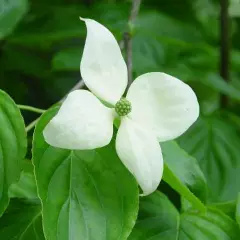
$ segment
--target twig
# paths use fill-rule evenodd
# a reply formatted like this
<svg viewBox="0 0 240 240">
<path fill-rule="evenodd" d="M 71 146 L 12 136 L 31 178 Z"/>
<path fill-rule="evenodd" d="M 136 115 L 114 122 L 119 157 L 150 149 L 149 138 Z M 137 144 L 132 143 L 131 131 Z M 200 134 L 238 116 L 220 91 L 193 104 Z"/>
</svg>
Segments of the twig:
<svg viewBox="0 0 240 240">
<path fill-rule="evenodd" d="M 83 80 L 82 79 L 80 80 L 79 81 L 68 93 L 68 94 L 63 97 L 59 102 L 61 103 L 65 100 L 67 95 L 71 92 L 76 90 L 79 89 L 83 88 L 85 85 Z"/>
<path fill-rule="evenodd" d="M 45 110 L 38 108 L 26 105 L 16 105 L 20 108 L 18 109 L 30 111 L 42 114 L 43 113 L 46 111 L 47 110 Z"/>
<path fill-rule="evenodd" d="M 79 81 L 69 92 L 69 93 L 75 90 L 83 88 L 84 86 L 85 85 L 83 80 L 82 79 L 80 80 Z"/>
<path fill-rule="evenodd" d="M 124 33 L 123 40 L 124 38 L 124 45 L 126 52 L 126 59 L 128 71 L 128 87 L 130 86 L 133 80 L 132 77 L 132 30 L 135 21 L 139 12 L 141 3 L 141 0 L 132 0 L 132 7 L 130 13 L 130 15 L 128 21 L 128 31 Z"/>
<path fill-rule="evenodd" d="M 84 87 L 85 84 L 84 83 L 82 79 L 67 93 L 69 93 L 73 91 Z M 38 118 L 36 119 L 29 124 L 26 128 L 26 130 L 27 132 L 31 130 L 33 128 L 34 128 L 40 118 Z M 58 102 L 61 103 L 62 103 L 65 99 L 67 95 L 65 95 L 64 98 L 63 98 Z"/>
<path fill-rule="evenodd" d="M 27 126 L 26 126 L 25 130 L 26 128 L 26 132 L 30 131 L 31 129 L 35 127 L 35 126 L 39 120 L 41 118 L 38 118 L 33 121 Z"/>
<path fill-rule="evenodd" d="M 229 65 L 230 51 L 230 47 L 229 28 L 229 17 L 228 12 L 229 0 L 221 0 L 220 5 L 221 9 L 220 16 L 220 74 L 223 79 L 227 82 L 229 82 Z M 223 95 L 221 97 L 221 105 L 222 107 L 226 107 L 228 103 L 228 99 L 227 96 Z"/>
<path fill-rule="evenodd" d="M 135 20 L 139 12 L 141 3 L 141 0 L 132 0 L 132 8 L 130 13 L 129 20 L 130 23 L 134 23 Z"/>
</svg>

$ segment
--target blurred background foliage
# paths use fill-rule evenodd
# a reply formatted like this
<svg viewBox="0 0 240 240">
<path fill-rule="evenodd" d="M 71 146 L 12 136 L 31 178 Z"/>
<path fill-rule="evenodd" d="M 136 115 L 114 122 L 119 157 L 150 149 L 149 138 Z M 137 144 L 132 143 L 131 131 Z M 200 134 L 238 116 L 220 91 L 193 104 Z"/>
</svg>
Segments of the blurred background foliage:
<svg viewBox="0 0 240 240">
<path fill-rule="evenodd" d="M 162 71 L 170 74 L 186 82 L 193 87 L 198 97 L 201 107 L 201 116 L 196 124 L 183 136 L 179 140 L 180 145 L 191 155 L 198 160 L 207 180 L 209 191 L 207 199 L 208 203 L 235 200 L 240 188 L 240 139 L 239 135 L 240 119 L 240 110 L 239 106 L 240 98 L 240 1 L 232 0 L 229 7 L 231 47 L 230 64 L 230 81 L 226 82 L 220 76 L 220 36 L 219 25 L 220 5 L 218 0 L 146 0 L 142 2 L 141 8 L 133 29 L 133 72 L 134 78 L 146 72 L 157 71 Z M 0 0 L 0 88 L 9 93 L 18 104 L 24 104 L 46 109 L 59 100 L 80 80 L 79 65 L 86 35 L 85 24 L 79 20 L 79 16 L 94 19 L 108 27 L 120 42 L 126 29 L 131 3 L 127 0 L 4 0 Z M 31 113 L 24 113 L 26 124 L 38 117 Z M 223 108 L 220 99 L 222 95 L 228 96 L 228 105 Z"/>
</svg>

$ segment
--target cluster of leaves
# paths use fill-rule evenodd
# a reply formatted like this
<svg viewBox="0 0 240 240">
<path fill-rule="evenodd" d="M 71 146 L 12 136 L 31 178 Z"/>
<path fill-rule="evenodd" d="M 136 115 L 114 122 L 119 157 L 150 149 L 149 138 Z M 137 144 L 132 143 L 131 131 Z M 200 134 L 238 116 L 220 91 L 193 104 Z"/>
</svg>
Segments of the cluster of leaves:
<svg viewBox="0 0 240 240">
<path fill-rule="evenodd" d="M 0 92 L 0 239 L 42 240 L 93 239 L 104 240 L 108 239 L 153 240 L 158 239 L 237 240 L 240 233 L 240 176 L 240 139 L 239 135 L 240 119 L 239 105 L 240 97 L 240 84 L 239 77 L 240 54 L 237 29 L 239 24 L 236 0 L 230 8 L 233 49 L 231 56 L 231 82 L 227 83 L 218 75 L 219 53 L 218 15 L 219 11 L 218 1 L 199 0 L 169 1 L 150 0 L 144 2 L 134 27 L 133 38 L 133 68 L 135 76 L 152 71 L 162 71 L 173 75 L 189 83 L 197 94 L 201 107 L 201 116 L 188 132 L 177 140 L 161 144 L 165 163 L 163 180 L 157 192 L 149 196 L 140 198 L 137 184 L 132 176 L 124 167 L 116 154 L 113 141 L 107 147 L 89 151 L 74 151 L 59 149 L 49 146 L 43 139 L 42 130 L 58 109 L 58 106 L 51 108 L 42 115 L 35 129 L 32 142 L 31 136 L 26 136 L 26 128 L 20 110 L 14 102 L 47 107 L 59 100 L 79 79 L 79 63 L 86 33 L 84 25 L 77 20 L 79 16 L 94 18 L 108 27 L 120 41 L 126 28 L 130 5 L 130 1 L 73 1 L 55 0 L 50 2 L 45 0 L 3 0 L 0 4 L 0 79 L 0 88 L 6 90 Z M 219 101 L 222 94 L 229 97 L 229 105 L 227 109 L 222 109 Z M 32 116 L 24 115 L 27 122 Z M 26 148 L 32 149 L 32 155 Z"/>
</svg>

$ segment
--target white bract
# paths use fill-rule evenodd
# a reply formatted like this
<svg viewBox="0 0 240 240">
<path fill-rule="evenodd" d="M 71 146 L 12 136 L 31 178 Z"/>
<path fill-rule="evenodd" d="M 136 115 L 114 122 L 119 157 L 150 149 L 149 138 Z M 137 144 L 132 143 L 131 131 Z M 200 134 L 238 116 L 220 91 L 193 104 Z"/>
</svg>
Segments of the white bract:
<svg viewBox="0 0 240 240">
<path fill-rule="evenodd" d="M 84 50 L 80 66 L 81 74 L 86 85 L 92 92 L 84 90 L 77 90 L 70 93 L 57 114 L 49 123 L 44 130 L 44 135 L 46 142 L 53 146 L 66 149 L 79 150 L 99 148 L 110 143 L 113 133 L 113 121 L 117 117 L 121 118 L 121 122 L 116 139 L 116 150 L 119 157 L 128 170 L 133 174 L 143 191 L 143 195 L 147 195 L 153 192 L 158 186 L 162 177 L 163 171 L 163 159 L 159 142 L 170 140 L 179 136 L 185 132 L 195 121 L 199 115 L 199 105 L 196 96 L 190 87 L 176 78 L 164 73 L 156 72 L 144 74 L 136 79 L 130 87 L 125 100 L 120 100 L 126 90 L 127 84 L 127 68 L 116 40 L 110 31 L 98 22 L 90 19 L 83 19 L 87 27 L 87 36 Z M 99 99 L 107 103 L 112 107 L 105 106 Z"/>
</svg>

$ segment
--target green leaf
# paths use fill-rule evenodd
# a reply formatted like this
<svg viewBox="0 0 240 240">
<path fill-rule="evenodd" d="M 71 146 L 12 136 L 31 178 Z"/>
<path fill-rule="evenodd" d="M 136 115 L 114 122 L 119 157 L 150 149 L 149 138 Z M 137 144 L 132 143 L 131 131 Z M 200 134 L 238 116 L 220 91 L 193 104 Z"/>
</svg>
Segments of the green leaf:
<svg viewBox="0 0 240 240">
<path fill-rule="evenodd" d="M 232 218 L 233 219 L 235 219 L 236 211 L 236 201 L 227 201 L 229 202 L 224 202 L 211 204 L 209 205 L 212 209 L 213 208 L 217 209 L 221 211 Z"/>
<path fill-rule="evenodd" d="M 179 214 L 177 210 L 164 194 L 161 193 L 157 191 L 148 197 L 141 198 L 140 205 L 139 214 L 137 222 L 131 234 L 130 235 L 129 240 L 144 240 L 149 239 L 154 240 L 158 239 L 165 240 L 173 240 L 179 239 L 175 237 L 178 235 L 179 218 Z"/>
<path fill-rule="evenodd" d="M 229 15 L 233 18 L 239 18 L 240 16 L 240 7 L 239 0 L 230 0 L 230 3 L 228 11 Z"/>
<path fill-rule="evenodd" d="M 223 94 L 228 96 L 237 101 L 240 101 L 240 90 L 225 81 L 219 76 L 211 73 L 201 79 L 201 83 L 202 83 L 211 88 Z"/>
<path fill-rule="evenodd" d="M 18 31 L 15 31 L 9 40 L 12 42 L 22 44 L 20 45 L 37 46 L 42 48 L 48 47 L 54 42 L 71 38 L 75 37 L 79 37 L 83 35 L 86 31 L 83 24 L 82 25 L 79 19 L 79 14 L 84 12 L 84 7 L 74 6 L 48 6 L 49 7 L 44 8 L 44 11 L 40 11 L 37 16 L 24 23 L 19 27 Z"/>
<path fill-rule="evenodd" d="M 182 147 L 199 161 L 200 166 L 206 178 L 210 190 L 209 193 L 209 202 L 223 202 L 235 200 L 240 189 L 240 177 L 239 173 L 240 169 L 239 153 L 240 145 L 240 139 L 234 127 L 220 116 L 216 115 L 211 117 L 201 118 L 182 136 L 179 138 L 179 142 Z"/>
<path fill-rule="evenodd" d="M 35 177 L 33 173 L 33 166 L 30 160 L 25 160 L 23 166 L 23 170 L 21 173 L 19 181 L 16 183 L 12 184 L 9 190 L 9 196 L 12 198 L 19 198 L 36 199 L 38 198 Z"/>
<path fill-rule="evenodd" d="M 191 82 L 190 85 L 194 90 L 194 91 L 198 98 L 198 101 L 200 105 L 201 112 L 204 116 L 208 116 L 212 114 L 217 111 L 220 107 L 220 103 L 219 98 L 220 100 L 220 95 L 218 91 L 214 90 L 203 84 L 198 81 L 195 82 Z"/>
<path fill-rule="evenodd" d="M 58 71 L 79 71 L 79 65 L 82 53 L 80 49 L 78 48 L 72 48 L 70 49 L 65 49 L 58 52 L 54 57 L 52 62 L 52 66 L 53 70 Z"/>
<path fill-rule="evenodd" d="M 236 220 L 240 228 L 240 193 L 238 193 L 236 205 L 236 215 L 235 213 Z"/>
<path fill-rule="evenodd" d="M 139 32 L 137 31 L 144 33 L 145 35 L 149 35 L 150 38 L 154 36 L 155 38 L 162 37 L 179 40 L 182 40 L 187 42 L 194 43 L 203 41 L 203 39 L 200 32 L 196 29 L 194 25 L 190 25 L 179 21 L 172 18 L 162 13 L 160 13 L 156 11 L 146 11 L 146 12 L 138 16 L 136 23 L 136 31 Z M 168 27 L 163 27 L 163 26 L 167 26 Z"/>
<path fill-rule="evenodd" d="M 205 35 L 205 39 L 210 41 L 214 41 L 218 40 L 219 36 L 218 27 L 219 7 L 217 1 L 200 0 L 196 0 L 194 1 L 193 2 L 193 6 L 196 17 L 198 20 L 198 30 L 202 32 Z"/>
<path fill-rule="evenodd" d="M 166 52 L 165 54 L 166 47 L 159 41 L 157 39 L 153 38 L 149 38 L 148 36 L 144 36 L 143 34 L 137 34 L 133 39 L 133 50 L 132 48 L 133 54 L 133 70 L 136 74 L 136 76 L 138 76 L 147 72 L 161 71 L 162 68 L 164 68 L 163 64 L 166 57 Z M 147 59 L 147 61 L 143 61 L 143 59 Z M 166 51 L 168 54 L 169 52 L 170 51 Z"/>
<path fill-rule="evenodd" d="M 206 210 L 204 205 L 201 201 L 201 200 L 196 197 L 181 181 L 168 167 L 165 163 L 164 167 L 163 180 L 168 183 L 171 187 L 181 195 L 185 197 L 194 207 L 201 211 L 205 211 Z"/>
<path fill-rule="evenodd" d="M 24 201 L 16 199 L 12 199 L 8 208 L 4 215 L 0 219 L 0 239 L 9 240 L 15 239 L 18 240 L 45 240 L 43 233 L 42 227 L 41 210 L 41 206 L 39 201 Z"/>
<path fill-rule="evenodd" d="M 27 141 L 25 127 L 23 119 L 20 112 L 18 108 L 12 99 L 4 92 L 0 90 L 0 153 L 0 217 L 4 211 L 9 203 L 8 191 L 11 184 L 17 181 L 20 175 L 20 167 L 21 161 L 25 155 L 27 145 Z"/>
<path fill-rule="evenodd" d="M 193 206 L 201 211 L 205 211 L 205 207 L 203 203 L 206 198 L 206 182 L 204 176 L 199 167 L 195 159 L 191 157 L 173 141 L 169 142 L 161 143 L 165 165 L 164 166 L 163 180 L 168 183 L 171 187 L 193 204 Z"/>
<path fill-rule="evenodd" d="M 161 143 L 161 147 L 163 152 L 164 161 L 165 163 L 168 167 L 184 185 L 188 187 L 192 193 L 193 193 L 200 199 L 204 202 L 206 201 L 207 195 L 207 187 L 206 180 L 202 172 L 196 159 L 192 157 L 180 147 L 179 146 L 175 141 L 171 141 L 167 142 Z M 169 183 L 170 185 L 174 185 L 173 181 L 172 183 Z"/>
<path fill-rule="evenodd" d="M 128 4 L 101 3 L 95 3 L 90 9 L 84 4 L 68 4 L 48 5 L 44 7 L 44 11 L 40 10 L 36 16 L 35 12 L 35 17 L 30 19 L 21 25 L 18 30 L 9 40 L 13 43 L 16 43 L 27 46 L 35 46 L 43 48 L 49 48 L 52 44 L 56 44 L 57 42 L 72 39 L 86 38 L 86 28 L 83 22 L 79 20 L 79 16 L 95 19 L 98 16 L 97 20 L 112 30 L 115 36 L 118 35 L 122 37 L 123 27 L 125 26 L 128 12 L 124 11 L 123 7 L 128 10 Z M 66 45 L 70 45 L 74 46 L 72 40 Z M 108 11 L 105 11 L 107 7 Z"/>
<path fill-rule="evenodd" d="M 15 71 L 20 72 L 24 74 L 40 78 L 46 78 L 44 77 L 51 75 L 49 74 L 50 68 L 49 70 L 50 60 L 44 59 L 41 54 L 41 57 L 37 51 L 37 53 L 30 49 L 22 48 L 13 44 L 4 44 L 4 46 L 1 53 L 0 64 L 2 68 L 5 71 Z M 27 95 L 27 88 L 25 94 Z"/>
<path fill-rule="evenodd" d="M 127 238 L 133 227 L 137 216 L 138 208 L 138 189 L 137 184 L 132 176 L 122 164 L 116 154 L 114 145 L 112 143 L 106 147 L 90 151 L 73 151 L 55 148 L 48 145 L 44 140 L 42 133 L 43 129 L 49 121 L 56 113 L 58 109 L 57 107 L 46 112 L 41 118 L 35 129 L 33 145 L 33 155 L 35 168 L 35 172 L 39 195 L 42 201 L 43 213 L 43 222 L 45 234 L 48 240 L 59 240 L 76 239 L 96 239 L 100 240 L 111 239 L 117 239 L 122 240 Z"/>
<path fill-rule="evenodd" d="M 0 27 L 1 31 L 0 32 L 0 40 L 2 39 L 11 33 L 22 18 L 27 12 L 28 8 L 28 1 L 26 0 L 2 0 L 0 4 Z"/>
<path fill-rule="evenodd" d="M 168 199 L 166 196 L 159 192 L 155 192 L 155 193 L 147 197 L 141 199 L 140 203 L 139 218 L 128 240 L 144 240 L 148 239 L 155 240 L 193 240 L 233 240 L 238 239 L 239 234 L 239 230 L 235 222 L 229 217 L 217 210 L 209 208 L 207 212 L 201 214 L 195 211 L 180 214 L 174 206 Z"/>
</svg>

